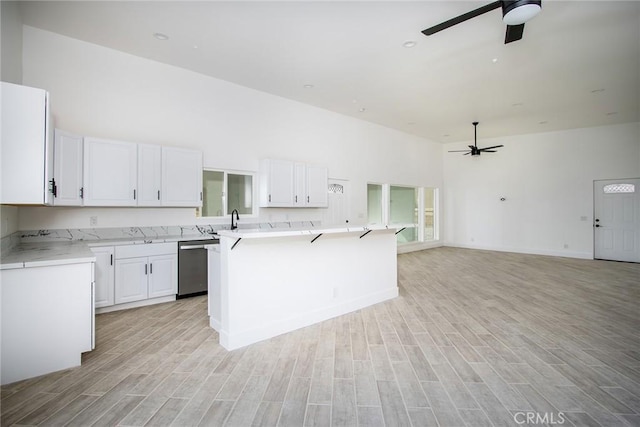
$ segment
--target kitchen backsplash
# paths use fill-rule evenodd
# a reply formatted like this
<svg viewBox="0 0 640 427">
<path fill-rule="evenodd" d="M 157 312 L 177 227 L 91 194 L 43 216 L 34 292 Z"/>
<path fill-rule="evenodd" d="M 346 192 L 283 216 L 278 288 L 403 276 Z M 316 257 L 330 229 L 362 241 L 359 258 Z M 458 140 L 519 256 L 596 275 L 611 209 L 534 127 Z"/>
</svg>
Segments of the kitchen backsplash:
<svg viewBox="0 0 640 427">
<path fill-rule="evenodd" d="M 210 235 L 221 229 L 230 229 L 229 225 L 210 225 L 167 226 L 147 227 L 105 228 L 70 229 L 57 229 L 27 230 L 19 231 L 2 239 L 2 249 L 6 250 L 17 243 L 29 243 L 53 241 L 75 241 L 79 240 L 86 241 L 136 238 L 141 239 L 156 239 L 164 237 L 183 237 L 190 238 Z M 289 221 L 285 222 L 237 224 L 240 229 L 255 229 L 286 228 L 299 229 L 312 228 L 320 226 L 320 221 Z"/>
</svg>

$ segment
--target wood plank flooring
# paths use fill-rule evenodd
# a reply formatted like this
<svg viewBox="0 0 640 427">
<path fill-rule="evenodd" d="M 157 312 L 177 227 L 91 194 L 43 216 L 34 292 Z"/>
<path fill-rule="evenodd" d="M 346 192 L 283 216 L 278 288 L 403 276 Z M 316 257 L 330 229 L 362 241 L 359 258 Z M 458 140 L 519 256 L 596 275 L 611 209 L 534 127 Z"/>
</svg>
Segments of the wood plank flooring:
<svg viewBox="0 0 640 427">
<path fill-rule="evenodd" d="M 217 333 L 208 327 L 206 296 L 97 316 L 97 349 L 83 356 L 83 366 L 4 386 L 1 390 L 1 425 L 242 426 L 522 426 L 527 419 L 546 425 L 607 426 L 640 426 L 640 265 L 448 248 L 440 248 L 398 256 L 400 294 L 399 298 L 231 352 L 219 347 Z"/>
</svg>

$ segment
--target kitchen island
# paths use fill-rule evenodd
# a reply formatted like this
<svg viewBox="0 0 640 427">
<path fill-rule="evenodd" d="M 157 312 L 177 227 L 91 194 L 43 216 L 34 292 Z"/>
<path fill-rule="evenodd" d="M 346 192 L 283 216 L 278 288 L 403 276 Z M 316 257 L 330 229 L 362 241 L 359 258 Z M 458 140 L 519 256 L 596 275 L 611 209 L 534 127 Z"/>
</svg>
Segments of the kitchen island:
<svg viewBox="0 0 640 427">
<path fill-rule="evenodd" d="M 219 230 L 220 245 L 209 245 L 209 305 L 210 325 L 219 332 L 221 345 L 229 350 L 241 347 L 381 302 L 398 296 L 395 229 L 386 227 L 360 227 L 295 230 L 289 229 Z"/>
</svg>

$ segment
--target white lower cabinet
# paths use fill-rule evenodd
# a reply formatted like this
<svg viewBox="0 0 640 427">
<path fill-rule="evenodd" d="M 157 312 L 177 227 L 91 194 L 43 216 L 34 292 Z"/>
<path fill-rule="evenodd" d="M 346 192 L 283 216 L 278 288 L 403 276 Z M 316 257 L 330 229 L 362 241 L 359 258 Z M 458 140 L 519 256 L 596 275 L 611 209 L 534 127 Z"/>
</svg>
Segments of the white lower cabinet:
<svg viewBox="0 0 640 427">
<path fill-rule="evenodd" d="M 96 247 L 91 249 L 96 258 L 95 267 L 95 308 L 111 306 L 115 304 L 114 289 L 114 273 L 115 269 L 114 258 L 114 247 Z"/>
<path fill-rule="evenodd" d="M 115 250 L 115 304 L 121 304 L 177 294 L 177 243 L 157 243 L 149 244 L 117 246 Z"/>
<path fill-rule="evenodd" d="M 0 270 L 1 293 L 0 304 L 0 335 L 1 339 L 0 352 L 0 381 L 2 385 L 81 365 L 81 354 L 93 349 L 93 311 L 92 296 L 93 267 L 92 262 L 82 262 L 75 264 L 68 264 Z"/>
<path fill-rule="evenodd" d="M 142 300 L 148 298 L 147 261 L 147 257 L 142 258 L 116 259 L 116 266 L 115 291 L 115 303 L 118 304 Z"/>
</svg>

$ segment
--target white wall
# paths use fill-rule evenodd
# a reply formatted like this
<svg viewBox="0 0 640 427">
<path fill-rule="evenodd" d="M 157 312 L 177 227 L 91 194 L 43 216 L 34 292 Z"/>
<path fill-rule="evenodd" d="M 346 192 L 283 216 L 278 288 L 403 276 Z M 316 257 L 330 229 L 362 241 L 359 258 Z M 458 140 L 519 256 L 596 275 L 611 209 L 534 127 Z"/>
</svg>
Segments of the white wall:
<svg viewBox="0 0 640 427">
<path fill-rule="evenodd" d="M 445 245 L 544 254 L 591 258 L 593 254 L 593 180 L 640 177 L 640 123 L 628 124 L 479 140 L 479 147 L 505 144 L 497 153 L 486 153 L 478 157 L 463 156 L 459 153 L 444 153 L 444 229 Z M 445 150 L 461 149 L 473 141 L 457 144 L 446 144 Z"/>
<path fill-rule="evenodd" d="M 22 79 L 22 27 L 19 7 L 17 2 L 11 1 L 0 1 L 0 80 L 13 83 L 20 84 Z"/>
<path fill-rule="evenodd" d="M 257 172 L 260 159 L 270 157 L 325 164 L 329 167 L 329 177 L 350 180 L 351 223 L 366 223 L 366 181 L 433 187 L 442 187 L 442 145 L 424 139 L 178 68 L 26 26 L 23 32 L 23 84 L 47 89 L 51 95 L 52 109 L 57 127 L 80 134 L 149 143 L 197 148 L 203 150 L 205 167 Z M 88 228 L 90 216 L 98 216 L 98 227 L 188 224 L 204 222 L 195 218 L 193 209 L 108 209 L 24 207 L 19 210 L 19 229 L 58 228 Z M 262 209 L 260 215 L 263 220 L 284 220 L 321 219 L 323 209 Z"/>
</svg>

